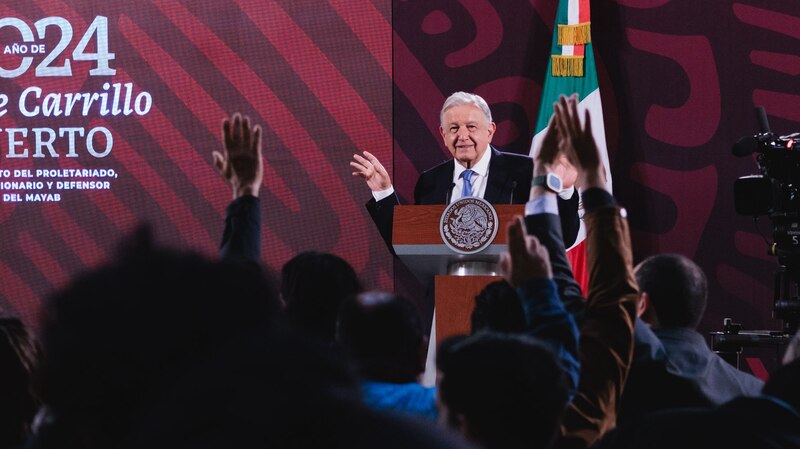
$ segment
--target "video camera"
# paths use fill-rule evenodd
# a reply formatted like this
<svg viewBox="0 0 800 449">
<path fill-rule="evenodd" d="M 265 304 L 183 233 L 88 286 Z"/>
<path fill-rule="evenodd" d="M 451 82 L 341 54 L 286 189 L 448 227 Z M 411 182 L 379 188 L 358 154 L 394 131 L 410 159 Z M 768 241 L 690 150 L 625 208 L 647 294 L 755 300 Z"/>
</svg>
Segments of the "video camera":
<svg viewBox="0 0 800 449">
<path fill-rule="evenodd" d="M 773 225 L 773 242 L 768 249 L 768 253 L 777 257 L 779 268 L 775 280 L 773 317 L 783 320 L 785 332 L 792 333 L 796 332 L 800 321 L 800 300 L 798 289 L 800 282 L 800 132 L 784 136 L 777 136 L 770 131 L 765 111 L 760 106 L 756 111 L 761 127 L 761 133 L 741 138 L 733 147 L 733 154 L 742 157 L 758 153 L 755 157 L 760 173 L 756 175 L 742 176 L 734 182 L 734 196 L 736 213 L 756 218 L 767 214 Z"/>
</svg>

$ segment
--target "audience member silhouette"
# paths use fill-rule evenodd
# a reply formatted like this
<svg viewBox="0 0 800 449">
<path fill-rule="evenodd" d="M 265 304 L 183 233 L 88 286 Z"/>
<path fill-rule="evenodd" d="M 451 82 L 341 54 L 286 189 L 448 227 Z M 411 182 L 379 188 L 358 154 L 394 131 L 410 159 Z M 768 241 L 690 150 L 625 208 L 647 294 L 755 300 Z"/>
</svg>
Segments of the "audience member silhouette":
<svg viewBox="0 0 800 449">
<path fill-rule="evenodd" d="M 340 310 L 337 331 L 337 341 L 353 359 L 363 380 L 362 387 L 365 402 L 373 408 L 396 411 L 425 417 L 435 420 L 438 415 L 435 402 L 436 389 L 432 387 L 424 387 L 417 382 L 424 369 L 427 342 L 418 310 L 415 305 L 398 295 L 382 292 L 367 292 L 344 300 Z"/>
<path fill-rule="evenodd" d="M 649 414 L 637 422 L 623 426 L 599 443 L 598 449 L 662 449 L 679 447 L 687 449 L 717 447 L 732 449 L 766 448 L 785 449 L 800 449 L 800 363 L 799 359 L 785 360 L 786 364 L 771 374 L 759 396 L 740 396 L 718 406 L 710 408 L 678 408 Z"/>
<path fill-rule="evenodd" d="M 637 266 L 635 273 L 645 311 L 643 316 L 650 322 L 654 332 L 661 342 L 676 374 L 691 380 L 711 403 L 720 404 L 741 395 L 757 396 L 760 392 L 763 382 L 751 375 L 738 370 L 711 351 L 704 337 L 695 330 L 703 316 L 707 301 L 707 279 L 701 268 L 688 258 L 677 254 L 660 254 L 648 258 Z"/>
<path fill-rule="evenodd" d="M 484 331 L 473 335 L 455 344 L 441 348 L 437 355 L 437 366 L 440 370 L 439 391 L 442 420 L 485 448 L 548 448 L 556 435 L 559 423 L 568 399 L 567 379 L 552 352 L 539 341 L 529 336 Z"/>
<path fill-rule="evenodd" d="M 635 273 L 640 289 L 639 313 L 651 324 L 652 328 L 637 320 L 636 328 L 637 344 L 633 366 L 620 409 L 620 423 L 635 422 L 650 412 L 679 407 L 703 407 L 721 404 L 741 395 L 758 396 L 763 383 L 752 375 L 739 371 L 710 350 L 703 336 L 695 330 L 705 310 L 707 298 L 707 281 L 702 269 L 689 259 L 675 254 L 662 254 L 648 258 L 637 266 Z"/>
<path fill-rule="evenodd" d="M 12 448 L 21 445 L 30 434 L 33 420 L 40 403 L 38 391 L 35 380 L 39 363 L 39 352 L 37 343 L 29 333 L 23 323 L 18 318 L 0 318 L 0 449 Z"/>
<path fill-rule="evenodd" d="M 343 259 L 333 254 L 317 252 L 305 252 L 297 255 L 284 264 L 281 275 L 281 296 L 286 305 L 286 313 L 289 321 L 299 329 L 328 342 L 333 342 L 335 338 L 336 322 L 340 306 L 344 299 L 362 292 L 362 286 L 353 268 Z"/>
<path fill-rule="evenodd" d="M 335 351 L 320 343 L 297 336 L 281 324 L 277 293 L 258 271 L 238 263 L 206 261 L 200 256 L 144 247 L 80 277 L 48 301 L 44 328 L 43 399 L 51 412 L 52 424 L 44 428 L 32 447 L 118 448 L 243 447 L 462 447 L 463 443 L 436 430 L 369 410 L 359 401 L 360 390 L 356 378 Z"/>
<path fill-rule="evenodd" d="M 475 298 L 475 307 L 471 315 L 471 327 L 472 333 L 485 329 L 501 332 L 518 333 L 524 332 L 526 328 L 525 314 L 516 291 L 505 279 L 488 284 Z"/>
</svg>

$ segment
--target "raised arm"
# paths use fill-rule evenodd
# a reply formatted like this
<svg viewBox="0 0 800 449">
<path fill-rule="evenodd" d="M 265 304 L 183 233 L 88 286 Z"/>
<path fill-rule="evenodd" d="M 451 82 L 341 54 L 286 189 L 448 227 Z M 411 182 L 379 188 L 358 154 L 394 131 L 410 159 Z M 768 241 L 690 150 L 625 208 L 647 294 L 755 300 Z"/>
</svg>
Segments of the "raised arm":
<svg viewBox="0 0 800 449">
<path fill-rule="evenodd" d="M 525 235 L 523 217 L 516 217 L 508 226 L 508 251 L 501 255 L 500 265 L 503 276 L 509 284 L 516 288 L 526 319 L 527 333 L 543 341 L 551 347 L 568 377 L 570 383 L 569 394 L 572 399 L 577 389 L 580 368 L 578 360 L 578 328 L 572 315 L 567 311 L 559 298 L 549 258 L 548 249 L 534 236 Z"/>
<path fill-rule="evenodd" d="M 230 118 L 225 118 L 222 123 L 222 151 L 213 151 L 212 156 L 215 168 L 220 175 L 232 189 L 233 200 L 226 209 L 225 225 L 220 250 L 221 257 L 229 260 L 259 262 L 261 253 L 261 211 L 258 197 L 263 175 L 263 163 L 261 143 L 261 127 L 257 125 L 252 127 L 248 117 L 236 113 Z"/>
<path fill-rule="evenodd" d="M 387 171 L 377 158 L 369 152 L 364 151 L 363 156 L 356 154 L 353 155 L 354 161 L 349 162 L 353 170 L 352 175 L 364 179 L 372 192 L 378 192 L 385 191 L 392 188 L 391 180 Z"/>
<path fill-rule="evenodd" d="M 363 155 L 354 154 L 350 166 L 354 170 L 351 175 L 364 179 L 372 194 L 372 198 L 367 202 L 366 207 L 373 221 L 391 253 L 394 254 L 391 240 L 394 206 L 400 203 L 394 191 L 388 171 L 373 154 L 364 150 Z"/>
<path fill-rule="evenodd" d="M 547 248 L 553 272 L 553 277 L 558 287 L 558 292 L 568 311 L 572 313 L 579 323 L 582 319 L 585 303 L 579 284 L 575 281 L 571 266 L 567 258 L 563 233 L 563 222 L 560 218 L 561 208 L 556 205 L 564 202 L 556 200 L 557 195 L 541 186 L 532 186 L 528 203 L 525 209 L 525 222 L 528 234 L 536 236 L 543 245 Z M 553 165 L 559 165 L 559 170 L 564 174 L 570 173 L 570 179 L 573 183 L 577 175 L 577 171 L 560 151 L 558 145 L 558 138 L 554 115 L 550 121 L 547 132 L 539 147 L 535 152 L 534 169 L 534 176 L 544 176 L 550 171 L 556 171 Z M 572 213 L 577 214 L 577 205 Z"/>
<path fill-rule="evenodd" d="M 560 135 L 560 149 L 578 169 L 578 182 L 585 187 L 583 198 L 586 211 L 584 219 L 587 229 L 587 251 L 589 278 L 588 302 L 580 332 L 580 352 L 581 370 L 578 394 L 569 405 L 562 423 L 562 432 L 556 448 L 588 448 L 606 432 L 614 428 L 622 391 L 629 371 L 633 353 L 633 339 L 637 291 L 633 270 L 631 244 L 625 210 L 617 206 L 609 193 L 604 190 L 604 173 L 591 130 L 591 117 L 587 111 L 582 125 L 577 110 L 577 97 L 562 97 L 556 108 L 557 127 Z"/>
</svg>

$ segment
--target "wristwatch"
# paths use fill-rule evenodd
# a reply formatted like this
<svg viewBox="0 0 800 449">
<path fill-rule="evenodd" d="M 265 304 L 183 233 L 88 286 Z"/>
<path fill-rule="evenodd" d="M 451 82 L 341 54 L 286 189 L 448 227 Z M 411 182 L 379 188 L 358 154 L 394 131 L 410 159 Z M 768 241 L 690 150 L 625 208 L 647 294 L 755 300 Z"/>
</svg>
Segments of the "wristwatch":
<svg viewBox="0 0 800 449">
<path fill-rule="evenodd" d="M 531 185 L 534 186 L 542 186 L 551 191 L 557 194 L 563 190 L 563 183 L 560 177 L 554 173 L 550 172 L 545 175 L 533 177 Z"/>
</svg>

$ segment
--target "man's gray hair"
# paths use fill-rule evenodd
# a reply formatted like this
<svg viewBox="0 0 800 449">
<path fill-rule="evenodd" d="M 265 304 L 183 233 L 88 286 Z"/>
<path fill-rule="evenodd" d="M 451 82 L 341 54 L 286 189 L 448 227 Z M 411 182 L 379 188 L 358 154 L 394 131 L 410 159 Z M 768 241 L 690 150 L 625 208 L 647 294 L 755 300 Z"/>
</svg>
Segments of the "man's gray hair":
<svg viewBox="0 0 800 449">
<path fill-rule="evenodd" d="M 461 91 L 459 91 L 452 94 L 445 100 L 440 113 L 440 126 L 444 127 L 444 115 L 447 110 L 455 106 L 468 105 L 475 105 L 481 110 L 487 119 L 488 123 L 492 122 L 491 112 L 487 103 L 483 98 L 478 95 Z"/>
</svg>

